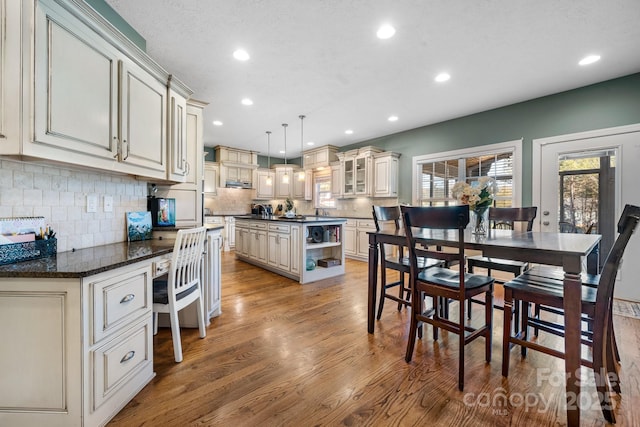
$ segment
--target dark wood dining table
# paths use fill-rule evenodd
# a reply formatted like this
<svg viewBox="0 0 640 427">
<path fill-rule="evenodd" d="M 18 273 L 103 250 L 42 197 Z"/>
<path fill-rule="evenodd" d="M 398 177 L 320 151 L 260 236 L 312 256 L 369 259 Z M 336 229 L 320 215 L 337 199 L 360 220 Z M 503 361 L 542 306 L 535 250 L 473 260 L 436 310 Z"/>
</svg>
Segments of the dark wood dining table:
<svg viewBox="0 0 640 427">
<path fill-rule="evenodd" d="M 490 230 L 486 236 L 475 236 L 469 230 L 465 230 L 465 248 L 482 251 L 484 256 L 558 266 L 564 269 L 564 290 L 565 362 L 567 405 L 567 420 L 569 426 L 580 426 L 580 368 L 581 364 L 580 353 L 581 309 L 581 281 L 582 261 L 599 243 L 601 236 L 596 234 L 550 233 L 509 230 Z M 404 230 L 383 227 L 379 232 L 369 232 L 368 309 L 367 329 L 369 333 L 374 333 L 375 321 L 375 310 L 377 295 L 377 277 L 379 265 L 379 244 L 407 244 Z M 458 230 L 422 229 L 413 235 L 427 246 L 457 246 Z"/>
</svg>

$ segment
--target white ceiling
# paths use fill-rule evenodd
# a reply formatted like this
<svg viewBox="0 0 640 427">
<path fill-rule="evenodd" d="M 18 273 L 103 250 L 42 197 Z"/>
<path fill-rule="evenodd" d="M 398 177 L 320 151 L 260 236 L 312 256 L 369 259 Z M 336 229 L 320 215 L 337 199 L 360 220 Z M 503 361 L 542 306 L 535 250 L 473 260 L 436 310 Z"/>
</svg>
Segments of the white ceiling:
<svg viewBox="0 0 640 427">
<path fill-rule="evenodd" d="M 266 130 L 272 130 L 270 156 L 283 157 L 284 139 L 282 123 L 287 123 L 287 158 L 299 157 L 301 143 L 300 115 L 304 114 L 304 140 L 319 146 L 327 144 L 342 146 L 638 72 L 640 68 L 640 0 L 249 0 L 106 0 L 147 42 L 147 51 L 156 61 L 187 84 L 194 92 L 193 98 L 210 103 L 204 110 L 204 140 L 206 146 L 224 145 L 267 153 Z M 382 23 L 391 23 L 397 30 L 393 39 L 379 40 L 375 32 Z M 601 54 L 601 61 L 583 68 L 576 63 L 587 54 Z M 236 61 L 231 54 L 240 46 L 249 52 L 251 59 L 245 62 Z M 452 76 L 447 83 L 435 83 L 434 77 L 443 70 Z M 255 102 L 249 108 L 239 103 L 246 96 Z M 216 128 L 211 121 L 220 119 L 225 125 Z M 386 120 L 391 114 L 400 117 L 395 123 Z M 353 129 L 353 135 L 345 135 L 345 129 Z"/>
</svg>

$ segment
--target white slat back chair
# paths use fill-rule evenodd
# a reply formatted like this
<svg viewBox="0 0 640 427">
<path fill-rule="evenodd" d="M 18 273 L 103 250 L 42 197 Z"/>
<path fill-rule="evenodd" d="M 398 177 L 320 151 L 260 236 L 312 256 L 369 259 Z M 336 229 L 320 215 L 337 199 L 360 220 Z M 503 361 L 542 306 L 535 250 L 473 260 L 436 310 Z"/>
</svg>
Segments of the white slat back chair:
<svg viewBox="0 0 640 427">
<path fill-rule="evenodd" d="M 182 362 L 182 350 L 178 312 L 196 301 L 198 322 L 200 337 L 204 338 L 206 334 L 201 284 L 201 273 L 206 231 L 204 227 L 183 230 L 179 230 L 177 234 L 171 261 L 171 265 L 166 277 L 164 276 L 153 280 L 153 290 L 154 335 L 157 334 L 158 322 L 158 313 L 169 313 L 175 358 L 176 362 Z"/>
</svg>

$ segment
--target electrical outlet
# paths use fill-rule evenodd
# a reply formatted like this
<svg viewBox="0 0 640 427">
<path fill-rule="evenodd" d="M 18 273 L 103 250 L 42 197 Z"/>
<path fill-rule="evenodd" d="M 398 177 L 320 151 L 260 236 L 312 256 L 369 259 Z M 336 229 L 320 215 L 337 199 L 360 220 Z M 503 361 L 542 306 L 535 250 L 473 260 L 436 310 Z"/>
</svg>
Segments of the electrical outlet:
<svg viewBox="0 0 640 427">
<path fill-rule="evenodd" d="M 93 213 L 97 212 L 98 202 L 98 196 L 95 194 L 88 194 L 87 197 L 87 212 L 89 213 Z"/>
<path fill-rule="evenodd" d="M 113 210 L 113 197 L 109 195 L 105 195 L 104 198 L 104 212 L 112 212 Z"/>
</svg>

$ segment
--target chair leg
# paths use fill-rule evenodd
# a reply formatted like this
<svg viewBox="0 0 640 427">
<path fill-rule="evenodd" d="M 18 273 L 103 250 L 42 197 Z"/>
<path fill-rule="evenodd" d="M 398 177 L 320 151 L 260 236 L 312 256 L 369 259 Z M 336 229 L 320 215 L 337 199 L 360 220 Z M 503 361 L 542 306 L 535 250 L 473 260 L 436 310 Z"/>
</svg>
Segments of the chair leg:
<svg viewBox="0 0 640 427">
<path fill-rule="evenodd" d="M 463 392 L 464 384 L 464 369 L 465 365 L 464 361 L 465 351 L 465 317 L 464 308 L 465 306 L 464 301 L 460 301 L 459 304 L 459 355 L 459 366 L 458 389 Z"/>
<path fill-rule="evenodd" d="M 485 324 L 487 328 L 485 338 L 485 348 L 486 362 L 490 363 L 491 359 L 492 341 L 492 335 L 493 313 L 493 294 L 492 290 L 485 293 Z"/>
<path fill-rule="evenodd" d="M 539 304 L 535 304 L 534 307 L 534 318 L 540 319 L 541 313 L 540 305 Z M 537 337 L 538 337 L 539 332 L 539 328 L 538 327 L 534 327 L 534 336 Z"/>
<path fill-rule="evenodd" d="M 386 262 L 383 260 L 381 261 L 380 278 L 381 283 L 380 286 L 380 299 L 378 308 L 377 317 L 376 315 L 377 320 L 380 320 L 384 305 L 385 300 L 386 286 L 386 269 L 384 263 Z"/>
<path fill-rule="evenodd" d="M 508 377 L 509 370 L 510 342 L 511 332 L 512 310 L 513 299 L 512 298 L 512 291 L 505 287 L 504 293 L 504 297 L 503 340 L 502 369 L 502 374 L 504 377 Z"/>
<path fill-rule="evenodd" d="M 434 311 L 433 317 L 440 317 L 440 313 L 439 310 L 441 310 L 441 298 L 439 297 L 433 297 Z M 433 326 L 433 333 L 434 341 L 438 341 L 439 332 L 439 328 L 434 325 Z"/>
<path fill-rule="evenodd" d="M 412 303 L 411 318 L 409 334 L 406 352 L 405 356 L 405 360 L 407 363 L 411 361 L 414 349 L 416 337 L 416 332 L 418 328 L 418 324 L 417 313 L 422 313 L 422 298 L 416 292 L 412 292 Z"/>
<path fill-rule="evenodd" d="M 520 332 L 524 341 L 528 341 L 529 333 L 529 324 L 528 324 L 530 313 L 530 303 L 526 301 L 521 301 L 521 320 L 522 324 Z M 527 352 L 527 346 L 521 346 L 521 356 L 525 359 Z"/>
<path fill-rule="evenodd" d="M 181 362 L 183 359 L 182 354 L 182 350 L 180 334 L 180 329 L 178 316 L 177 312 L 172 311 L 170 314 L 170 319 L 172 336 L 174 351 L 175 362 Z"/>
<path fill-rule="evenodd" d="M 472 316 L 472 301 L 470 297 L 467 301 L 467 319 L 471 320 Z"/>
<path fill-rule="evenodd" d="M 404 282 L 404 273 L 401 271 L 399 271 L 399 276 L 398 280 L 399 286 L 398 298 L 402 300 L 404 296 L 405 283 Z M 397 307 L 397 311 L 401 311 L 403 304 L 400 302 L 398 302 Z"/>
<path fill-rule="evenodd" d="M 593 347 L 593 367 L 596 385 L 597 394 L 599 398 L 602 412 L 605 419 L 610 423 L 614 424 L 616 422 L 611 400 L 611 393 L 609 389 L 609 383 L 608 378 L 611 373 L 606 371 L 603 358 L 603 353 L 608 352 L 603 346 L 608 346 L 603 339 L 604 338 L 607 342 L 609 337 L 599 337 L 601 338 L 594 337 Z"/>
</svg>

